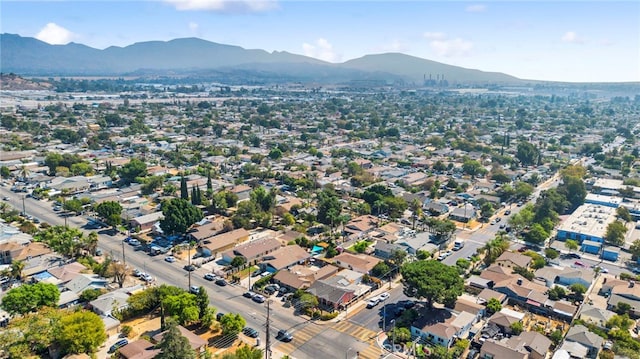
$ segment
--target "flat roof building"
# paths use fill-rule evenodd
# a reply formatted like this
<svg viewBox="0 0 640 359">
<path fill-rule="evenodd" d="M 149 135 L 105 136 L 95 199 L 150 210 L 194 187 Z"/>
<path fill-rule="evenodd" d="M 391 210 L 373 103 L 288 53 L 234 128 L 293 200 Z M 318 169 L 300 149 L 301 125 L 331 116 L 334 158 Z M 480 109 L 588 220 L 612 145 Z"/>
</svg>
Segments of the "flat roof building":
<svg viewBox="0 0 640 359">
<path fill-rule="evenodd" d="M 581 243 L 585 240 L 602 243 L 603 242 L 608 224 L 616 220 L 616 209 L 611 207 L 593 204 L 584 204 L 576 209 L 573 214 L 561 223 L 557 230 L 557 239 L 562 240 L 571 239 L 576 240 Z"/>
</svg>

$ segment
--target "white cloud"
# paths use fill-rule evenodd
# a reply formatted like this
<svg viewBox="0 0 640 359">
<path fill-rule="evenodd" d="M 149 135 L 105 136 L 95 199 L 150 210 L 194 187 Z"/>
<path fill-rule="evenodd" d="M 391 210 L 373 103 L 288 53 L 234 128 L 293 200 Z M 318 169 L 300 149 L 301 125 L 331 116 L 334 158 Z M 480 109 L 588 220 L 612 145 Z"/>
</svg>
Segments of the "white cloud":
<svg viewBox="0 0 640 359">
<path fill-rule="evenodd" d="M 486 5 L 482 5 L 479 4 L 475 5 L 470 5 L 465 8 L 465 10 L 466 12 L 477 13 L 485 12 L 487 8 Z"/>
<path fill-rule="evenodd" d="M 426 32 L 422 35 L 426 38 L 430 40 L 443 40 L 446 38 L 446 34 L 445 34 L 441 32 Z"/>
<path fill-rule="evenodd" d="M 195 34 L 197 34 L 199 29 L 199 24 L 195 22 L 189 22 L 188 26 L 189 26 L 190 31 Z"/>
<path fill-rule="evenodd" d="M 466 55 L 473 49 L 473 43 L 469 41 L 459 38 L 450 39 L 445 33 L 439 32 L 426 32 L 422 35 L 429 40 L 429 44 L 431 48 L 438 56 L 445 57 L 453 57 Z"/>
<path fill-rule="evenodd" d="M 54 23 L 48 23 L 37 33 L 35 37 L 39 40 L 46 42 L 53 45 L 67 44 L 77 37 L 77 35 L 70 31 Z"/>
<path fill-rule="evenodd" d="M 564 42 L 578 44 L 582 44 L 584 43 L 584 39 L 579 36 L 576 32 L 572 31 L 567 31 L 560 39 Z"/>
<path fill-rule="evenodd" d="M 202 10 L 218 12 L 237 13 L 263 12 L 275 9 L 277 8 L 277 2 L 274 0 L 166 0 L 164 1 L 175 6 L 177 10 L 184 11 L 193 11 Z"/>
<path fill-rule="evenodd" d="M 303 43 L 302 45 L 305 56 L 307 56 L 330 62 L 337 62 L 341 60 L 341 55 L 337 54 L 334 50 L 332 44 L 323 38 L 318 38 L 314 44 Z"/>
</svg>

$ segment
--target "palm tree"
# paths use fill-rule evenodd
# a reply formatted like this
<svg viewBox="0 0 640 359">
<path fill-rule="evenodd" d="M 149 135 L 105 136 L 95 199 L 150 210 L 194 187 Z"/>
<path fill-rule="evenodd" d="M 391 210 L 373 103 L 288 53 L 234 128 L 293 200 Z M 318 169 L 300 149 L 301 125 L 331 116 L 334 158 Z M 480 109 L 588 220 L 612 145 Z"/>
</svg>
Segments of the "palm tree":
<svg viewBox="0 0 640 359">
<path fill-rule="evenodd" d="M 23 271 L 25 267 L 25 263 L 22 261 L 13 260 L 11 264 L 10 273 L 11 278 L 18 280 L 22 280 L 23 276 Z"/>
<path fill-rule="evenodd" d="M 485 254 L 484 262 L 488 265 L 492 263 L 503 253 L 509 248 L 509 243 L 501 233 L 492 240 L 486 243 L 482 250 Z"/>
<path fill-rule="evenodd" d="M 422 214 L 422 203 L 416 198 L 414 198 L 411 202 L 409 207 L 412 212 L 412 229 L 416 230 L 415 229 L 415 225 L 417 218 L 419 218 Z"/>
<path fill-rule="evenodd" d="M 23 181 L 26 181 L 28 176 L 29 176 L 30 172 L 30 170 L 25 166 L 27 165 L 22 165 L 19 174 L 20 176 Z"/>
</svg>

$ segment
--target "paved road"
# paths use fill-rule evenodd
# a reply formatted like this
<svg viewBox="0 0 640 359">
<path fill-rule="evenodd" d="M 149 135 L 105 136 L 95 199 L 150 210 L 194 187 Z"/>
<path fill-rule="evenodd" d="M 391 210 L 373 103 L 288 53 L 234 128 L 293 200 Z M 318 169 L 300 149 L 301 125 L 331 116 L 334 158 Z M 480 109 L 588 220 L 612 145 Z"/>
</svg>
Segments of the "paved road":
<svg viewBox="0 0 640 359">
<path fill-rule="evenodd" d="M 359 351 L 362 358 L 377 358 L 379 354 L 374 341 L 370 338 L 376 333 L 355 323 L 316 323 L 295 315 L 292 308 L 283 308 L 278 299 L 274 297 L 270 314 L 272 342 L 272 348 L 300 359 L 330 359 Z M 202 268 L 192 272 L 191 285 L 205 286 L 212 304 L 222 313 L 241 313 L 247 321 L 247 325 L 260 331 L 261 345 L 265 344 L 266 307 L 241 296 L 247 289 L 231 285 L 221 287 L 203 278 L 206 269 Z M 124 244 L 124 252 L 127 265 L 144 270 L 155 278 L 157 284 L 168 284 L 188 289 L 188 273 L 182 268 L 185 264 L 179 260 L 174 263 L 166 263 L 162 255 L 152 257 L 141 251 L 135 251 L 131 246 Z M 65 219 L 52 210 L 52 203 L 24 197 L 25 212 L 44 222 L 54 225 L 65 225 Z M 112 236 L 100 231 L 98 247 L 106 254 L 111 254 L 114 258 L 122 259 L 123 248 L 122 243 L 124 236 L 119 234 Z M 0 187 L 0 196 L 9 198 L 7 202 L 22 212 L 23 193 L 10 192 L 9 187 Z M 291 343 L 282 343 L 275 340 L 275 333 L 280 329 L 285 329 L 293 333 L 294 339 Z M 66 219 L 67 225 L 80 228 L 87 234 L 91 231 L 81 228 L 87 223 L 87 219 L 79 216 L 71 216 Z"/>
</svg>

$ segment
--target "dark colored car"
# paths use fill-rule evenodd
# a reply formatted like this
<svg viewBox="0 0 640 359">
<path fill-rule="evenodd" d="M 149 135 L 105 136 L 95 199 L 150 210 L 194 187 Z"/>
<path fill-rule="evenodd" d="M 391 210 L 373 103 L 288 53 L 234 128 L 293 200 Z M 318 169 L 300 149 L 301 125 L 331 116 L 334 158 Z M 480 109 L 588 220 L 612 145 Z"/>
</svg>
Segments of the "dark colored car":
<svg viewBox="0 0 640 359">
<path fill-rule="evenodd" d="M 276 336 L 276 340 L 277 339 L 284 342 L 290 342 L 293 338 L 293 337 L 288 331 L 284 330 L 279 330 Z"/>
<path fill-rule="evenodd" d="M 221 319 L 225 314 L 226 313 L 218 312 L 216 315 L 216 320 L 218 321 L 222 320 Z"/>
<path fill-rule="evenodd" d="M 128 340 L 125 338 L 118 340 L 117 342 L 110 347 L 108 352 L 111 353 L 115 352 L 115 351 L 124 346 L 128 344 Z"/>
<path fill-rule="evenodd" d="M 243 297 L 248 298 L 252 298 L 255 294 L 253 292 L 249 291 L 248 291 L 244 293 L 243 292 Z"/>
<path fill-rule="evenodd" d="M 220 286 L 226 286 L 227 284 L 226 280 L 222 279 L 219 279 L 215 281 L 216 284 Z"/>
<path fill-rule="evenodd" d="M 252 338 L 256 338 L 259 336 L 259 332 L 255 329 L 250 327 L 246 327 L 243 329 L 243 333 L 247 336 Z"/>
<path fill-rule="evenodd" d="M 196 270 L 196 267 L 193 265 L 186 265 L 185 264 L 184 269 L 187 271 L 191 272 Z"/>
</svg>

